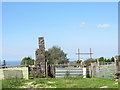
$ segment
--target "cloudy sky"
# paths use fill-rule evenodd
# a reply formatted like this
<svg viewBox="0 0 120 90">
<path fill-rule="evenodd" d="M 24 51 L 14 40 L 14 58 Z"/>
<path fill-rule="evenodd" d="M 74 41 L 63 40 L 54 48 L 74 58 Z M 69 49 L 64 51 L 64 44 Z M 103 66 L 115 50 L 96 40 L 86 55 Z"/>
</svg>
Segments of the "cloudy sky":
<svg viewBox="0 0 120 90">
<path fill-rule="evenodd" d="M 54 45 L 61 47 L 62 51 L 63 49 L 65 53 L 67 53 L 68 57 L 71 60 L 76 60 L 77 58 L 76 53 L 78 48 L 79 48 L 81 52 L 89 52 L 89 48 L 92 48 L 93 56 L 93 58 L 98 58 L 101 56 L 108 58 L 110 58 L 113 56 L 117 55 L 118 49 L 117 43 L 118 37 L 118 3 L 116 2 L 82 2 L 76 3 L 71 2 L 71 3 L 67 2 L 55 3 L 56 2 L 42 3 L 43 2 L 36 3 L 30 2 L 32 3 L 26 2 L 16 3 L 10 2 L 12 3 L 3 3 L 2 10 L 2 19 L 3 29 L 2 33 L 3 37 L 2 50 L 3 55 L 2 59 L 13 61 L 20 60 L 24 57 L 26 56 L 30 56 L 35 59 L 35 51 L 38 47 L 38 37 L 44 36 L 43 37 L 45 38 L 45 42 L 46 50 Z M 89 56 L 84 55 L 80 57 L 84 59 L 89 58 Z"/>
</svg>

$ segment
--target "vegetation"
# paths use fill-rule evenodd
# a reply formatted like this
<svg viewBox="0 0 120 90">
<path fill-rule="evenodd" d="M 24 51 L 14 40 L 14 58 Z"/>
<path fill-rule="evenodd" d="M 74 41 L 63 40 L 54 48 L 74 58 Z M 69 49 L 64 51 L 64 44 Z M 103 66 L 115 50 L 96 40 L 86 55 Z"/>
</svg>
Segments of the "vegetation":
<svg viewBox="0 0 120 90">
<path fill-rule="evenodd" d="M 77 60 L 76 62 L 77 64 L 81 64 L 82 60 Z"/>
<path fill-rule="evenodd" d="M 101 63 L 110 62 L 114 62 L 114 57 L 113 57 L 109 59 L 103 58 L 105 57 L 101 57 L 97 59 L 92 59 L 92 62 L 96 62 L 99 61 Z M 90 65 L 91 60 L 89 59 L 88 59 L 83 62 L 87 65 L 86 66 Z"/>
<path fill-rule="evenodd" d="M 2 80 L 0 80 L 0 90 L 2 90 Z"/>
<path fill-rule="evenodd" d="M 23 58 L 21 62 L 21 65 L 34 65 L 34 59 L 32 59 L 32 58 L 28 56 L 28 57 Z"/>
<path fill-rule="evenodd" d="M 8 79 L 6 80 L 2 80 L 2 88 L 18 88 L 18 86 L 20 86 L 24 85 L 25 80 L 23 79 Z"/>
<path fill-rule="evenodd" d="M 52 48 L 48 49 L 49 50 L 45 52 L 45 56 L 47 56 L 45 58 L 47 59 L 49 64 L 61 64 L 69 62 L 68 61 L 66 52 L 65 54 L 63 50 L 62 51 L 60 47 L 54 46 Z"/>
<path fill-rule="evenodd" d="M 70 72 L 68 71 L 67 70 L 64 76 L 66 78 L 68 78 L 70 76 Z"/>
<path fill-rule="evenodd" d="M 94 59 L 90 60 L 91 59 L 88 59 L 84 61 L 85 66 L 89 66 L 91 62 L 91 61 L 94 62 L 96 61 Z"/>
<path fill-rule="evenodd" d="M 99 87 L 107 86 L 109 88 L 117 88 L 118 85 L 116 81 L 112 80 L 103 79 L 97 78 L 86 78 L 74 77 L 71 77 L 67 78 L 61 78 L 57 79 L 53 78 L 38 78 L 26 80 L 22 79 L 18 80 L 20 79 L 5 80 L 3 80 L 3 88 L 101 88 Z"/>
<path fill-rule="evenodd" d="M 114 57 L 113 57 L 109 59 L 103 58 L 105 57 L 100 57 L 98 60 L 101 62 L 114 62 Z"/>
</svg>

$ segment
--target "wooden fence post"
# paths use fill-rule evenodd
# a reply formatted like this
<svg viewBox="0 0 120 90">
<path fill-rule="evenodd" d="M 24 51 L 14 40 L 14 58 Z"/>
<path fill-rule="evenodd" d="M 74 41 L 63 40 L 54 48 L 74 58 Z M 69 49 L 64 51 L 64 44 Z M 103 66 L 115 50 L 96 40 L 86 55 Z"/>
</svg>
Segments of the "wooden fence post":
<svg viewBox="0 0 120 90">
<path fill-rule="evenodd" d="M 99 60 L 98 58 L 97 60 L 97 65 L 99 66 L 100 65 Z"/>
<path fill-rule="evenodd" d="M 120 82 L 120 71 L 119 60 L 118 56 L 115 56 L 114 59 L 115 59 L 116 69 L 116 75 L 118 79 L 118 82 Z"/>
<path fill-rule="evenodd" d="M 45 58 L 45 76 L 48 77 L 48 69 L 47 60 Z"/>
<path fill-rule="evenodd" d="M 93 64 L 92 62 L 90 68 L 91 72 L 91 76 L 93 79 L 94 75 L 93 66 Z"/>
<path fill-rule="evenodd" d="M 53 72 L 54 70 L 53 75 L 54 79 L 55 77 L 55 73 L 56 73 L 55 69 L 55 65 L 53 65 L 53 70 L 54 68 Z"/>
</svg>

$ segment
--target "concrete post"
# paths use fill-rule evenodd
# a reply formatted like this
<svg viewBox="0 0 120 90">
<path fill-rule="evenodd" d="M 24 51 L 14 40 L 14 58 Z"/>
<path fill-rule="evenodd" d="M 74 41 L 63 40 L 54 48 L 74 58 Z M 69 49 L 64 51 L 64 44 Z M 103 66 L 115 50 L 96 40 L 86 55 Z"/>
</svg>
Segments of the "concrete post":
<svg viewBox="0 0 120 90">
<path fill-rule="evenodd" d="M 83 78 L 86 78 L 86 68 L 83 68 Z"/>
</svg>

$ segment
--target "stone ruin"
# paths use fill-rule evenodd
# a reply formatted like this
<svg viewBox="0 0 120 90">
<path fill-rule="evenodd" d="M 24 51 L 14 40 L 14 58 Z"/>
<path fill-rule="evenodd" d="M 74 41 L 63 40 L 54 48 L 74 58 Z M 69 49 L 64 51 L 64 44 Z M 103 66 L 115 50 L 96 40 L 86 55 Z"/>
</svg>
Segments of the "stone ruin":
<svg viewBox="0 0 120 90">
<path fill-rule="evenodd" d="M 46 75 L 46 68 L 45 55 L 45 50 L 44 37 L 39 37 L 38 40 L 39 48 L 35 51 L 36 61 L 35 62 L 35 66 L 33 67 L 29 67 L 29 75 L 35 77 L 45 77 Z"/>
<path fill-rule="evenodd" d="M 39 37 L 38 41 L 39 45 L 39 48 L 36 50 L 35 55 L 36 57 L 35 66 L 38 70 L 40 68 L 43 74 L 45 75 L 45 50 L 44 37 Z"/>
<path fill-rule="evenodd" d="M 55 69 L 54 65 L 47 65 L 47 60 L 45 58 L 45 48 L 44 37 L 39 37 L 38 40 L 38 48 L 35 52 L 36 59 L 34 63 L 34 66 L 25 65 L 27 66 L 25 67 L 28 67 L 27 71 L 28 69 L 27 73 L 28 71 L 28 76 L 33 78 L 34 77 L 40 77 L 38 78 L 50 76 L 51 77 L 55 77 Z M 22 78 L 22 74 L 21 73 L 15 74 L 15 75 L 21 76 L 18 78 Z M 6 64 L 5 59 L 3 65 L 4 67 L 2 68 L 6 68 Z M 10 75 L 14 76 L 12 74 L 16 72 L 11 72 L 13 73 Z M 5 72 L 6 75 L 9 73 Z M 16 73 L 18 72 L 17 70 Z"/>
<path fill-rule="evenodd" d="M 35 65 L 34 67 L 29 67 L 29 76 L 36 77 L 48 77 L 46 76 L 54 77 L 55 69 L 54 65 L 49 65 L 47 64 L 47 60 L 45 58 L 45 48 L 44 37 L 39 37 L 38 40 L 38 46 L 39 46 L 37 50 L 36 49 L 35 54 L 36 58 Z"/>
</svg>

